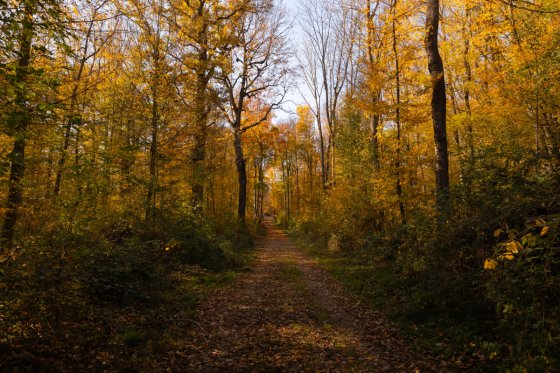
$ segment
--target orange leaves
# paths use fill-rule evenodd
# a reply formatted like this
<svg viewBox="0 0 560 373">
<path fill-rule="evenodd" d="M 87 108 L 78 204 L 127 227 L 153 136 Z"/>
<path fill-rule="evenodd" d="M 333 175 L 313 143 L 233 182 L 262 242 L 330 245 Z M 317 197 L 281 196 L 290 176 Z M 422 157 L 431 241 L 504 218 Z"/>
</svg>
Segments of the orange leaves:
<svg viewBox="0 0 560 373">
<path fill-rule="evenodd" d="M 496 260 L 492 259 L 486 259 L 484 263 L 484 269 L 488 270 L 492 270 L 496 268 L 498 264 Z"/>
</svg>

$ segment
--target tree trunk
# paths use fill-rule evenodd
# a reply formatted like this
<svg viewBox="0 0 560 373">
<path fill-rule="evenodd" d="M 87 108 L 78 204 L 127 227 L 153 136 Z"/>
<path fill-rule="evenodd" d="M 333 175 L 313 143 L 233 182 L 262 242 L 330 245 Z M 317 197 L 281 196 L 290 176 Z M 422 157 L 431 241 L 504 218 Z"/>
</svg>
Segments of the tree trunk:
<svg viewBox="0 0 560 373">
<path fill-rule="evenodd" d="M 426 28 L 425 47 L 428 58 L 428 67 L 431 78 L 432 88 L 431 111 L 434 133 L 436 164 L 435 170 L 436 178 L 436 208 L 440 217 L 444 216 L 449 210 L 449 186 L 448 155 L 446 125 L 446 98 L 444 72 L 443 64 L 438 47 L 439 9 L 439 0 L 428 0 L 426 16 Z"/>
<path fill-rule="evenodd" d="M 291 208 L 290 210 L 291 203 L 290 192 L 291 194 L 290 181 L 290 170 L 289 165 L 286 165 L 286 191 L 285 195 L 286 205 L 286 223 L 289 223 L 291 219 Z"/>
<path fill-rule="evenodd" d="M 145 220 L 153 222 L 156 218 L 156 199 L 155 197 L 157 181 L 157 167 L 158 147 L 157 149 L 159 123 L 158 118 L 158 101 L 156 89 L 154 86 L 152 109 L 151 128 L 151 136 L 149 164 L 149 178 L 146 207 L 145 216 Z"/>
<path fill-rule="evenodd" d="M 205 176 L 205 165 L 207 133 L 207 114 L 204 106 L 204 112 L 198 115 L 197 122 L 198 131 L 194 138 L 195 142 L 193 150 L 191 154 L 191 160 L 193 167 L 193 176 L 191 190 L 192 188 L 192 204 L 193 212 L 198 215 L 203 213 L 204 190 Z"/>
<path fill-rule="evenodd" d="M 208 98 L 207 92 L 210 75 L 208 70 L 209 58 L 206 47 L 202 47 L 198 55 L 198 62 L 200 66 L 196 78 L 195 112 L 197 132 L 195 136 L 195 144 L 191 154 L 191 160 L 193 168 L 192 191 L 192 204 L 193 212 L 198 215 L 203 213 L 204 190 L 204 186 L 206 179 L 205 164 L 208 120 Z M 199 33 L 198 37 L 202 45 L 206 45 L 207 41 L 206 26 L 204 25 Z M 202 6 L 199 11 L 202 12 L 203 8 Z M 198 15 L 202 18 L 202 13 Z"/>
<path fill-rule="evenodd" d="M 465 108 L 468 116 L 466 128 L 467 136 L 467 142 L 470 154 L 469 155 L 469 162 L 473 162 L 474 152 L 474 140 L 471 114 L 472 116 L 470 100 L 470 87 L 472 80 L 472 72 L 469 60 L 471 31 L 470 9 L 468 3 L 466 6 L 466 23 L 464 33 L 464 60 L 465 76 L 466 82 L 464 92 Z"/>
<path fill-rule="evenodd" d="M 367 0 L 367 55 L 370 68 L 373 70 L 375 66 L 374 45 L 373 47 L 374 39 L 374 16 L 379 5 L 378 1 L 374 9 L 371 8 L 371 0 Z M 379 131 L 379 114 L 373 112 L 370 117 L 372 136 L 371 142 L 372 148 L 372 158 L 374 169 L 378 172 L 380 168 L 379 149 L 378 129 Z M 379 91 L 371 92 L 371 102 L 372 106 L 371 111 L 376 110 L 375 106 L 379 100 L 380 96 Z"/>
<path fill-rule="evenodd" d="M 298 157 L 298 153 L 296 149 L 295 158 L 295 181 L 296 205 L 296 214 L 299 218 L 300 212 L 300 197 L 299 172 Z"/>
<path fill-rule="evenodd" d="M 242 132 L 241 132 L 240 123 L 238 126 L 234 126 L 234 137 L 235 159 L 238 176 L 238 221 L 240 228 L 244 229 L 246 224 L 246 212 L 247 190 L 246 161 L 244 157 L 242 143 Z"/>
<path fill-rule="evenodd" d="M 78 94 L 79 82 L 83 73 L 86 62 L 88 58 L 89 49 L 89 41 L 92 33 L 94 22 L 91 21 L 86 34 L 83 54 L 80 63 L 76 77 L 75 75 L 70 105 L 69 116 L 66 124 L 62 150 L 62 153 L 57 165 L 57 171 L 53 193 L 53 199 L 56 200 L 60 190 L 64 168 L 66 161 L 72 127 L 77 118 L 75 112 L 78 100 Z"/>
<path fill-rule="evenodd" d="M 372 147 L 372 157 L 374 169 L 379 172 L 381 166 L 380 165 L 379 139 L 379 119 L 380 119 L 378 114 L 372 114 L 371 117 L 371 125 L 372 137 L 371 141 Z M 373 103 L 377 102 L 377 99 L 372 99 Z"/>
<path fill-rule="evenodd" d="M 258 184 L 258 156 L 256 156 L 253 163 L 253 168 L 254 166 L 253 173 L 253 213 L 254 223 L 258 223 L 259 219 L 258 218 L 259 205 Z"/>
<path fill-rule="evenodd" d="M 264 184 L 264 165 L 261 163 L 259 166 L 259 196 L 260 200 L 259 209 L 259 223 L 262 222 L 263 218 L 263 214 L 264 196 L 265 185 Z"/>
<path fill-rule="evenodd" d="M 73 89 L 71 101 L 70 106 L 70 113 L 66 124 L 64 138 L 63 142 L 62 153 L 57 165 L 57 170 L 54 188 L 53 191 L 53 199 L 57 198 L 60 190 L 64 168 L 66 162 L 68 150 L 70 142 L 70 137 L 75 118 L 74 113 L 75 107 L 77 103 L 77 93 L 78 87 L 77 82 Z"/>
<path fill-rule="evenodd" d="M 392 7 L 393 14 L 392 25 L 392 36 L 393 42 L 392 44 L 394 56 L 395 70 L 396 94 L 396 115 L 397 139 L 396 159 L 395 163 L 396 171 L 396 190 L 400 216 L 402 225 L 406 224 L 406 219 L 405 208 L 403 199 L 402 182 L 401 157 L 401 131 L 400 108 L 400 97 L 401 93 L 400 80 L 400 72 L 399 59 L 397 47 L 396 24 L 396 14 L 397 0 L 394 0 Z"/>
<path fill-rule="evenodd" d="M 321 120 L 321 116 L 317 114 L 317 121 L 319 134 L 320 146 L 320 152 L 321 172 L 321 176 L 322 186 L 325 191 L 327 188 L 327 175 L 328 171 L 326 170 L 325 153 L 324 135 L 323 134 Z"/>
<path fill-rule="evenodd" d="M 16 92 L 15 102 L 17 109 L 12 113 L 8 119 L 8 123 L 13 136 L 15 137 L 13 148 L 9 156 L 11 162 L 5 219 L 2 234 L 2 246 L 7 247 L 13 247 L 14 231 L 18 216 L 18 211 L 22 202 L 22 181 L 25 171 L 25 142 L 27 134 L 27 129 L 31 122 L 31 117 L 26 104 L 27 99 L 27 91 L 26 82 L 29 75 L 29 70 L 31 58 L 33 31 L 33 20 L 34 6 L 27 1 L 25 7 L 25 13 L 20 38 L 20 45 L 19 58 L 16 70 L 15 82 Z"/>
</svg>

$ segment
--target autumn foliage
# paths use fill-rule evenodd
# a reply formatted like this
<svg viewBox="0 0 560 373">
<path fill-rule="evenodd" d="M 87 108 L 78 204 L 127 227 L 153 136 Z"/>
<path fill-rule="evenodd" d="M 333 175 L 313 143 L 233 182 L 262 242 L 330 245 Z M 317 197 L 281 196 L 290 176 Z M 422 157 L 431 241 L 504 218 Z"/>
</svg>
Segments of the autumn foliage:
<svg viewBox="0 0 560 373">
<path fill-rule="evenodd" d="M 456 369 L 554 371 L 560 367 L 559 241 L 560 185 L 560 2 L 556 0 L 517 1 L 401 0 L 307 0 L 290 10 L 273 0 L 75 0 L 0 0 L 0 190 L 2 229 L 0 245 L 0 356 L 0 367 L 34 369 L 43 360 L 58 368 L 47 347 L 53 343 L 54 356 L 68 355 L 77 368 L 100 370 L 108 364 L 119 369 L 126 356 L 138 358 L 133 368 L 151 370 L 151 357 L 163 348 L 157 341 L 172 328 L 164 317 L 179 304 L 189 314 L 209 287 L 227 282 L 250 258 L 251 235 L 257 233 L 266 214 L 285 226 L 345 284 L 398 321 L 429 350 Z M 84 366 L 89 351 L 68 352 L 79 339 L 115 352 L 111 357 L 95 353 L 93 365 Z"/>
</svg>

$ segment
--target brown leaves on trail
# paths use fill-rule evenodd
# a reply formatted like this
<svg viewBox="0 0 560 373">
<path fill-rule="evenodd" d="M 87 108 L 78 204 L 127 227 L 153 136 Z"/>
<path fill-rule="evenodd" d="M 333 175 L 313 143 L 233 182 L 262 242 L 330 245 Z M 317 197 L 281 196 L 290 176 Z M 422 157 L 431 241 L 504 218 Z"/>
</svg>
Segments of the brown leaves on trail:
<svg viewBox="0 0 560 373">
<path fill-rule="evenodd" d="M 348 295 L 334 279 L 318 268 L 314 261 L 302 255 L 282 232 L 269 225 L 267 238 L 261 242 L 260 252 L 252 271 L 240 277 L 234 284 L 217 292 L 201 306 L 197 312 L 195 321 L 173 353 L 160 363 L 161 367 L 174 371 L 231 372 L 272 372 L 276 371 L 343 372 L 353 371 L 384 372 L 430 370 L 434 363 L 430 359 L 413 353 L 399 337 L 399 332 L 380 317 Z"/>
</svg>

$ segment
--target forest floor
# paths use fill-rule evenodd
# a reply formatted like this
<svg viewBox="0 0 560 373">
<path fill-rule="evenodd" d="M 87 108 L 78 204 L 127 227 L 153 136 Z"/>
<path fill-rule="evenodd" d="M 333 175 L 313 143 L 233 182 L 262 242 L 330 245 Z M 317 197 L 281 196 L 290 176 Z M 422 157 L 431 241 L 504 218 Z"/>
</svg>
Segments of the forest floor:
<svg viewBox="0 0 560 373">
<path fill-rule="evenodd" d="M 282 231 L 268 220 L 265 224 L 268 235 L 257 242 L 257 256 L 251 269 L 237 278 L 232 284 L 215 292 L 198 307 L 193 320 L 175 354 L 158 363 L 161 369 L 212 372 L 220 371 L 235 372 L 270 372 L 279 371 L 348 372 L 365 371 L 369 372 L 434 371 L 434 360 L 412 349 L 400 335 L 399 330 L 386 321 L 378 314 L 346 292 L 338 282 L 318 267 L 314 260 L 301 253 Z"/>
</svg>

